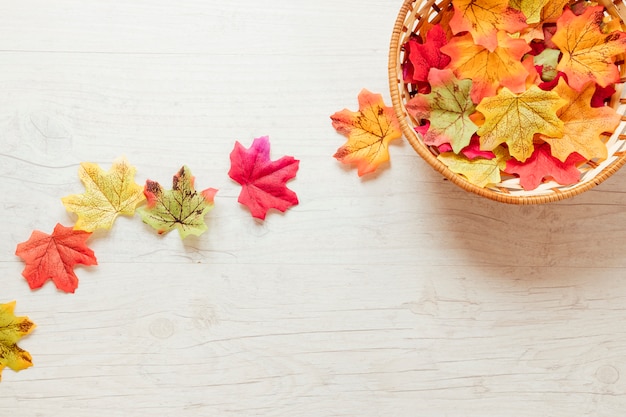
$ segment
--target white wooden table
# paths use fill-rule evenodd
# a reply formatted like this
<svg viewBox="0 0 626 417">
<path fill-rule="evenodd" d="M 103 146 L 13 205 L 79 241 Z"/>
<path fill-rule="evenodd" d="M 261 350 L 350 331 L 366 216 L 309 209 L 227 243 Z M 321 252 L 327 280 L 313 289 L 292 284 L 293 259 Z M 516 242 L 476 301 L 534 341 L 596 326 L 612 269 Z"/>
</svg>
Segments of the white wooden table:
<svg viewBox="0 0 626 417">
<path fill-rule="evenodd" d="M 356 96 L 362 87 L 383 93 L 388 103 L 387 46 L 400 1 L 376 0 L 244 0 L 240 1 L 190 0 L 4 0 L 0 6 L 0 246 L 1 302 L 17 300 L 17 315 L 28 315 L 39 327 L 20 344 L 32 353 L 36 366 L 18 373 L 5 369 L 0 386 L 0 416 L 36 417 L 287 416 L 291 417 L 540 416 L 620 416 L 626 408 L 626 173 L 620 172 L 592 191 L 558 204 L 530 207 L 507 206 L 476 197 L 442 180 L 405 142 L 391 146 L 392 163 L 376 175 L 363 179 L 331 158 L 344 139 L 332 129 L 328 116 L 345 107 L 356 109 Z M 100 266 L 76 269 L 81 282 L 75 295 L 60 293 L 52 283 L 33 293 L 21 276 L 23 264 L 14 254 L 16 244 L 27 239 L 34 228 L 49 233 L 57 222 L 69 225 L 75 220 L 63 207 L 59 198 L 83 191 L 76 172 L 81 161 L 97 162 L 105 169 L 121 154 L 138 168 L 137 182 L 153 179 L 167 185 L 183 163 L 192 168 L 198 188 L 219 187 L 215 209 L 208 216 L 209 232 L 182 242 L 176 233 L 159 237 L 136 217 L 119 219 L 110 232 L 96 234 L 91 241 Z M 236 139 L 246 146 L 261 135 L 270 135 L 273 159 L 290 154 L 302 161 L 297 178 L 288 185 L 299 194 L 300 204 L 283 215 L 272 211 L 265 222 L 256 222 L 237 202 L 239 186 L 228 178 L 229 154 Z"/>
</svg>

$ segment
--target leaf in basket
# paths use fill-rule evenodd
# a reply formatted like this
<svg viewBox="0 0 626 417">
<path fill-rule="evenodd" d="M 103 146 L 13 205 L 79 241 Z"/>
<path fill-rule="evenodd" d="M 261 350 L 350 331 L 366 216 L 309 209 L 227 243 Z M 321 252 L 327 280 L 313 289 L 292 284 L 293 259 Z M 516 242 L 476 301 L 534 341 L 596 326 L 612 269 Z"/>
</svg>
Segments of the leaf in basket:
<svg viewBox="0 0 626 417">
<path fill-rule="evenodd" d="M 541 76 L 541 80 L 545 82 L 551 81 L 556 77 L 558 73 L 556 69 L 558 61 L 560 55 L 560 51 L 556 49 L 547 48 L 539 54 L 534 57 L 534 65 L 540 67 Z"/>
<path fill-rule="evenodd" d="M 205 215 L 213 208 L 214 204 L 213 200 L 217 190 L 210 187 L 199 193 L 194 187 L 194 178 L 187 166 L 183 166 L 174 176 L 172 190 L 164 190 L 158 182 L 147 180 L 144 188 L 144 192 L 148 200 L 147 205 L 138 209 L 144 223 L 153 227 L 160 234 L 166 233 L 174 229 L 178 229 L 181 238 L 185 239 L 189 235 L 199 236 L 207 230 L 207 226 L 204 220 Z"/>
<path fill-rule="evenodd" d="M 478 135 L 474 135 L 471 140 L 470 144 L 466 147 L 461 150 L 461 154 L 462 154 L 471 160 L 478 158 L 493 159 L 497 156 L 491 151 L 485 151 L 480 149 L 480 140 Z"/>
<path fill-rule="evenodd" d="M 241 184 L 242 188 L 238 198 L 238 202 L 248 207 L 253 217 L 264 220 L 268 210 L 274 208 L 282 212 L 299 203 L 296 193 L 286 187 L 286 182 L 295 177 L 300 162 L 289 155 L 274 161 L 270 160 L 270 145 L 268 136 L 264 136 L 255 139 L 248 150 L 237 141 L 230 155 L 231 167 L 228 174 L 234 180 Z"/>
<path fill-rule="evenodd" d="M 557 30 L 552 40 L 564 54 L 556 69 L 567 74 L 569 86 L 580 92 L 588 81 L 593 81 L 603 87 L 619 81 L 620 76 L 618 68 L 614 63 L 614 56 L 623 52 L 626 48 L 626 33 L 619 31 L 604 34 L 602 29 L 604 15 L 602 6 L 587 7 L 582 15 L 577 16 L 570 10 L 566 9 L 562 16 L 557 22 Z"/>
<path fill-rule="evenodd" d="M 481 150 L 492 150 L 502 143 L 507 143 L 511 156 L 522 162 L 533 154 L 533 136 L 538 133 L 557 138 L 563 135 L 564 123 L 556 116 L 556 111 L 567 103 L 554 91 L 544 91 L 533 85 L 526 91 L 520 94 L 515 94 L 506 88 L 501 89 L 497 96 L 485 98 L 476 108 L 486 117 L 485 124 L 479 128 L 478 133 L 481 137 Z"/>
<path fill-rule="evenodd" d="M 523 13 L 508 6 L 508 2 L 500 0 L 453 0 L 454 10 L 454 15 L 450 22 L 450 26 L 455 34 L 462 32 L 468 31 L 477 44 L 482 46 L 490 51 L 494 51 L 500 42 L 497 38 L 496 34 L 500 31 L 507 31 L 511 33 L 515 33 L 527 27 L 526 18 Z"/>
<path fill-rule="evenodd" d="M 119 214 L 132 216 L 137 205 L 145 200 L 142 187 L 134 182 L 135 168 L 129 164 L 127 160 L 123 157 L 114 161 L 110 170 L 106 173 L 95 163 L 80 163 L 79 176 L 87 191 L 83 194 L 66 196 L 61 200 L 68 211 L 75 213 L 79 216 L 74 228 L 91 232 L 99 228 L 110 229 L 114 221 Z"/>
<path fill-rule="evenodd" d="M 428 79 L 432 89 L 428 95 L 417 95 L 406 104 L 407 112 L 417 119 L 426 119 L 430 120 L 430 126 L 423 139 L 425 144 L 438 146 L 444 143 L 450 143 L 454 152 L 458 153 L 469 144 L 472 136 L 478 128 L 469 117 L 475 110 L 475 106 L 470 97 L 472 80 L 458 80 L 451 70 L 443 70 L 431 69 Z"/>
<path fill-rule="evenodd" d="M 506 166 L 506 160 L 508 157 L 506 150 L 501 146 L 494 150 L 495 158 L 489 159 L 480 158 L 470 159 L 464 156 L 452 152 L 442 153 L 436 158 L 443 163 L 453 172 L 464 176 L 471 183 L 479 187 L 485 187 L 491 184 L 495 184 L 501 181 L 501 172 Z"/>
<path fill-rule="evenodd" d="M 576 165 L 586 160 L 585 158 L 575 153 L 570 155 L 564 163 L 551 155 L 549 144 L 545 143 L 537 146 L 531 157 L 523 163 L 512 159 L 508 160 L 506 165 L 505 172 L 511 174 L 517 174 L 520 178 L 520 185 L 526 190 L 533 190 L 537 188 L 545 178 L 553 178 L 558 184 L 565 185 L 571 185 L 577 183 L 580 179 L 580 171 Z"/>
<path fill-rule="evenodd" d="M 430 68 L 442 69 L 447 66 L 450 61 L 450 57 L 442 53 L 440 49 L 443 45 L 447 44 L 447 38 L 445 33 L 440 25 L 435 25 L 427 32 L 425 41 L 422 45 L 414 38 L 410 39 L 404 46 L 407 54 L 407 59 L 403 65 L 405 68 L 404 74 L 406 83 L 414 83 L 427 81 Z"/>
<path fill-rule="evenodd" d="M 510 0 L 509 5 L 513 8 L 522 12 L 526 17 L 526 24 L 535 24 L 541 22 L 542 13 L 544 6 L 551 0 Z"/>
<path fill-rule="evenodd" d="M 613 108 L 605 106 L 597 108 L 591 107 L 591 99 L 595 92 L 595 83 L 587 83 L 582 92 L 578 92 L 567 85 L 562 77 L 554 91 L 567 101 L 566 105 L 558 110 L 557 114 L 564 123 L 563 137 L 557 138 L 551 138 L 544 135 L 540 138 L 550 144 L 552 155 L 565 163 L 570 154 L 575 152 L 590 160 L 596 158 L 603 160 L 607 158 L 607 148 L 600 135 L 605 132 L 612 132 L 619 125 L 621 117 Z"/>
<path fill-rule="evenodd" d="M 442 51 L 452 58 L 448 67 L 453 69 L 458 79 L 471 79 L 473 82 L 471 94 L 472 100 L 478 104 L 482 98 L 495 95 L 497 88 L 501 85 L 506 87 L 515 92 L 523 92 L 526 87 L 525 82 L 529 73 L 521 62 L 522 56 L 531 49 L 524 40 L 512 38 L 503 32 L 498 32 L 498 44 L 493 52 L 480 45 L 475 44 L 470 34 L 452 38 L 448 44 L 442 47 Z"/>
<path fill-rule="evenodd" d="M 591 107 L 602 107 L 606 104 L 609 103 L 611 98 L 616 91 L 615 86 L 611 85 L 603 87 L 596 85 L 595 92 L 591 100 Z"/>
<path fill-rule="evenodd" d="M 27 368 L 33 365 L 30 353 L 20 348 L 17 344 L 22 337 L 28 335 L 34 330 L 36 326 L 28 317 L 24 316 L 19 317 L 14 315 L 14 309 L 17 302 L 13 301 L 8 303 L 0 304 L 0 377 L 3 370 L 7 366 L 16 372 Z"/>
<path fill-rule="evenodd" d="M 33 231 L 28 241 L 18 244 L 15 254 L 24 260 L 26 264 L 23 274 L 31 289 L 39 288 L 50 278 L 59 290 L 73 293 L 78 285 L 78 279 L 74 272 L 74 266 L 78 264 L 89 265 L 96 265 L 97 261 L 92 250 L 86 246 L 86 240 L 91 236 L 90 232 L 79 230 L 57 224 L 51 236 L 38 230 Z"/>
<path fill-rule="evenodd" d="M 401 128 L 393 107 L 384 106 L 382 95 L 372 93 L 364 88 L 358 95 L 359 111 L 353 112 L 347 109 L 337 112 L 331 116 L 333 127 L 340 133 L 348 137 L 348 141 L 333 154 L 336 159 L 345 164 L 356 164 L 358 168 L 358 175 L 361 176 L 375 171 L 381 163 L 387 162 L 389 158 L 388 145 L 390 141 L 401 138 L 402 134 Z"/>
</svg>

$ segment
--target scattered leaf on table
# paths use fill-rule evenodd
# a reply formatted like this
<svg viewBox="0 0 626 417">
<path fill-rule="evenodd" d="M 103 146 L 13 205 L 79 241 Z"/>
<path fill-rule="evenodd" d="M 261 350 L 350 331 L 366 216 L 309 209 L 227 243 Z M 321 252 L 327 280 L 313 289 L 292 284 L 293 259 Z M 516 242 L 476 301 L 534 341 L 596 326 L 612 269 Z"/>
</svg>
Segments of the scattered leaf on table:
<svg viewBox="0 0 626 417">
<path fill-rule="evenodd" d="M 158 182 L 147 180 L 144 188 L 144 192 L 147 199 L 147 205 L 137 209 L 144 223 L 153 227 L 160 235 L 177 229 L 182 239 L 190 235 L 198 236 L 205 232 L 208 228 L 204 220 L 205 215 L 214 207 L 214 197 L 218 190 L 211 188 L 206 189 L 201 192 L 196 191 L 194 187 L 195 178 L 187 166 L 183 166 L 174 176 L 172 190 L 164 190 Z"/>
<path fill-rule="evenodd" d="M 99 228 L 110 229 L 114 221 L 119 214 L 132 216 L 137 205 L 145 200 L 142 186 L 134 182 L 135 168 L 129 164 L 127 160 L 123 157 L 114 161 L 110 170 L 106 173 L 95 163 L 81 163 L 79 170 L 79 176 L 87 191 L 83 194 L 72 195 L 64 197 L 62 201 L 68 211 L 76 213 L 78 218 L 74 228 L 91 232 Z"/>
<path fill-rule="evenodd" d="M 432 86 L 431 93 L 424 95 L 418 94 L 407 103 L 406 107 L 408 112 L 418 120 L 427 118 L 430 122 L 430 126 L 423 139 L 424 144 L 438 146 L 444 143 L 450 143 L 454 152 L 458 153 L 469 144 L 472 137 L 478 128 L 469 117 L 475 110 L 475 106 L 470 97 L 472 81 L 468 79 L 458 80 L 451 70 L 443 70 L 431 69 L 428 80 Z"/>
<path fill-rule="evenodd" d="M 557 30 L 552 40 L 564 54 L 556 69 L 567 74 L 569 86 L 580 92 L 588 81 L 593 81 L 604 87 L 618 81 L 620 77 L 618 68 L 614 63 L 614 56 L 623 52 L 626 48 L 626 33 L 619 31 L 608 33 L 603 33 L 602 28 L 605 9 L 601 6 L 586 8 L 582 15 L 576 16 L 571 10 L 566 9 L 561 18 L 557 21 Z"/>
<path fill-rule="evenodd" d="M 526 190 L 533 190 L 537 188 L 545 178 L 553 178 L 558 184 L 565 185 L 569 185 L 577 183 L 580 179 L 580 171 L 576 165 L 586 159 L 575 153 L 570 155 L 564 163 L 551 155 L 549 144 L 545 143 L 537 147 L 529 159 L 522 163 L 513 159 L 508 160 L 506 165 L 505 172 L 512 174 L 518 174 L 520 178 L 520 185 Z"/>
<path fill-rule="evenodd" d="M 501 170 L 505 169 L 507 153 L 502 147 L 498 147 L 495 151 L 495 158 L 489 159 L 480 158 L 470 159 L 464 156 L 452 152 L 439 154 L 437 159 L 444 163 L 452 172 L 463 175 L 468 181 L 480 187 L 486 187 L 487 185 L 499 183 L 501 180 Z"/>
<path fill-rule="evenodd" d="M 364 88 L 358 95 L 359 111 L 353 112 L 347 109 L 337 112 L 331 116 L 333 127 L 340 133 L 348 137 L 348 141 L 336 151 L 334 157 L 344 164 L 356 164 L 358 168 L 358 175 L 361 176 L 375 171 L 380 164 L 389 161 L 388 145 L 390 141 L 401 138 L 402 134 L 399 122 L 393 108 L 384 105 L 382 95 L 372 93 Z"/>
<path fill-rule="evenodd" d="M 23 274 L 31 289 L 39 288 L 50 278 L 59 290 L 73 293 L 78 285 L 78 279 L 73 270 L 75 265 L 79 264 L 88 265 L 97 265 L 97 261 L 92 250 L 86 246 L 86 241 L 92 233 L 57 224 L 51 236 L 38 230 L 33 231 L 28 241 L 18 244 L 15 254 L 24 260 L 26 264 Z"/>
<path fill-rule="evenodd" d="M 477 44 L 483 46 L 493 52 L 499 42 L 496 35 L 497 31 L 507 31 L 511 33 L 517 32 L 527 27 L 526 18 L 520 11 L 509 7 L 507 1 L 497 0 L 453 0 L 454 10 L 454 15 L 450 22 L 453 33 L 457 34 L 461 32 L 468 31 Z"/>
<path fill-rule="evenodd" d="M 569 155 L 575 152 L 590 160 L 596 158 L 603 160 L 607 158 L 608 151 L 606 145 L 601 139 L 601 134 L 605 132 L 613 132 L 620 122 L 621 117 L 613 108 L 606 106 L 595 108 L 591 106 L 591 101 L 595 91 L 595 83 L 587 83 L 581 93 L 571 88 L 561 78 L 554 91 L 568 102 L 556 113 L 564 123 L 563 137 L 558 138 L 551 138 L 547 136 L 540 136 L 544 141 L 550 144 L 552 155 L 561 161 L 565 162 Z"/>
<path fill-rule="evenodd" d="M 20 348 L 17 344 L 22 337 L 32 332 L 36 326 L 29 318 L 24 316 L 20 317 L 15 316 L 14 311 L 16 301 L 0 304 L 0 379 L 3 370 L 6 366 L 15 371 L 19 371 L 27 368 L 33 365 L 31 355 L 26 351 Z"/>
<path fill-rule="evenodd" d="M 502 143 L 507 143 L 511 156 L 522 162 L 526 160 L 533 152 L 533 136 L 538 133 L 553 137 L 562 137 L 564 124 L 556 115 L 556 111 L 567 103 L 555 91 L 544 91 L 533 85 L 526 91 L 520 94 L 515 94 L 506 88 L 501 89 L 496 96 L 486 98 L 477 106 L 477 110 L 485 116 L 485 122 L 479 129 L 477 133 L 481 136 L 481 150 L 492 150 Z"/>
<path fill-rule="evenodd" d="M 471 95 L 473 101 L 478 104 L 483 97 L 493 96 L 500 85 L 506 87 L 515 92 L 525 91 L 528 72 L 521 61 L 522 56 L 532 48 L 522 39 L 515 39 L 509 36 L 504 32 L 499 32 L 497 36 L 498 42 L 497 46 L 492 52 L 483 46 L 475 44 L 472 36 L 468 34 L 452 38 L 449 43 L 441 47 L 443 52 L 451 57 L 451 61 L 448 67 L 453 69 L 458 79 L 471 79 L 473 83 Z"/>
<path fill-rule="evenodd" d="M 286 187 L 286 182 L 295 177 L 299 166 L 299 161 L 290 156 L 285 156 L 275 161 L 270 160 L 270 145 L 268 136 L 264 136 L 255 139 L 248 150 L 237 141 L 230 155 L 231 167 L 228 174 L 234 180 L 243 186 L 237 201 L 249 208 L 253 217 L 263 220 L 266 216 L 267 211 L 272 208 L 279 210 L 282 212 L 299 203 L 296 193 Z"/>
<path fill-rule="evenodd" d="M 404 64 L 406 71 L 402 71 L 405 74 L 404 81 L 408 83 L 424 82 L 428 80 L 428 75 L 431 68 L 442 69 L 447 66 L 450 61 L 450 57 L 442 53 L 440 48 L 447 43 L 447 38 L 445 33 L 440 25 L 435 25 L 427 32 L 425 42 L 422 44 L 415 38 L 410 39 L 405 46 L 406 52 L 406 60 Z"/>
</svg>

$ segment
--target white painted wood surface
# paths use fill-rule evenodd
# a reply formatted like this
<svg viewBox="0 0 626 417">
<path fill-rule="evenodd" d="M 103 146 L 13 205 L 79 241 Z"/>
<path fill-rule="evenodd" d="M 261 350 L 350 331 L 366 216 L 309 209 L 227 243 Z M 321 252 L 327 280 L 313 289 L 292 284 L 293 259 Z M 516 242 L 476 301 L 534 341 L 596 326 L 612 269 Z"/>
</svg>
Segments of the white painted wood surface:
<svg viewBox="0 0 626 417">
<path fill-rule="evenodd" d="M 386 72 L 388 42 L 400 1 L 376 0 L 246 0 L 231 2 L 208 0 L 4 0 L 0 5 L 0 258 L 1 302 L 17 300 L 17 314 L 30 316 L 39 327 L 20 344 L 33 354 L 35 366 L 18 374 L 5 369 L 0 387 L 0 415 L 29 417 L 204 416 L 374 417 L 485 416 L 620 416 L 626 409 L 626 173 L 621 172 L 590 192 L 562 203 L 532 207 L 505 206 L 470 195 L 445 181 L 417 157 L 407 142 L 391 146 L 392 163 L 375 176 L 362 179 L 330 157 L 344 139 L 333 131 L 328 115 L 345 107 L 356 108 L 356 95 L 362 87 L 388 95 Z M 100 266 L 76 269 L 81 282 L 75 295 L 61 294 L 51 283 L 32 293 L 21 276 L 23 265 L 14 255 L 16 243 L 26 240 L 33 229 L 50 232 L 56 223 L 72 224 L 59 198 L 83 190 L 76 174 L 79 162 L 94 161 L 106 168 L 121 154 L 138 168 L 137 182 L 150 178 L 167 184 L 181 164 L 189 164 L 200 188 L 219 187 L 215 209 L 208 215 L 209 233 L 183 241 L 174 233 L 159 238 L 137 218 L 120 218 L 109 233 L 97 233 L 91 241 Z M 264 223 L 254 221 L 236 201 L 239 187 L 228 178 L 229 153 L 237 139 L 247 146 L 255 136 L 270 135 L 274 159 L 289 153 L 302 161 L 297 178 L 288 185 L 299 194 L 301 204 L 282 215 L 273 211 Z"/>
</svg>

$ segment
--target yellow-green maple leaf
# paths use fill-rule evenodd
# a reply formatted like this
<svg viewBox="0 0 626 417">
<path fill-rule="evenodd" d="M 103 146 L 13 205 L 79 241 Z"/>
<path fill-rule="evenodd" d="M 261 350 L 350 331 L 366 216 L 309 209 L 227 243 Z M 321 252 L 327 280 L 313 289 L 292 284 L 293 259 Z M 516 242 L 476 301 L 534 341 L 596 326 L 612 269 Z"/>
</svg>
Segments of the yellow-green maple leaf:
<svg viewBox="0 0 626 417">
<path fill-rule="evenodd" d="M 114 161 L 110 170 L 105 173 L 96 163 L 81 163 L 79 170 L 79 177 L 84 185 L 86 190 L 84 194 L 77 194 L 64 197 L 62 201 L 68 211 L 76 213 L 78 217 L 74 229 L 92 232 L 99 228 L 110 229 L 114 221 L 118 215 L 133 215 L 138 204 L 145 200 L 142 187 L 134 182 L 135 168 L 129 164 L 127 160 L 122 157 Z"/>
<path fill-rule="evenodd" d="M 620 124 L 621 116 L 612 108 L 607 106 L 601 107 L 591 107 L 591 99 L 595 91 L 595 83 L 588 83 L 581 93 L 569 87 L 562 77 L 554 91 L 567 100 L 567 104 L 556 113 L 564 123 L 564 132 L 562 138 L 552 138 L 545 136 L 540 137 L 545 141 L 550 144 L 551 154 L 563 162 L 565 162 L 569 155 L 575 152 L 590 160 L 596 158 L 602 160 L 607 158 L 607 148 L 600 135 L 605 132 L 612 132 Z"/>
<path fill-rule="evenodd" d="M 506 161 L 508 154 L 503 147 L 498 147 L 494 150 L 495 158 L 491 159 L 479 158 L 469 159 L 463 155 L 460 155 L 453 152 L 448 152 L 438 155 L 437 159 L 444 163 L 452 172 L 463 175 L 468 181 L 479 187 L 483 188 L 491 184 L 498 184 L 501 180 L 501 170 L 504 170 L 506 166 Z"/>
<path fill-rule="evenodd" d="M 0 378 L 3 369 L 7 366 L 15 371 L 19 371 L 27 368 L 33 365 L 31 355 L 26 351 L 20 348 L 17 344 L 22 337 L 30 333 L 36 327 L 34 323 L 30 321 L 28 317 L 17 317 L 14 315 L 15 301 L 8 303 L 0 304 Z"/>
<path fill-rule="evenodd" d="M 534 85 L 521 94 L 515 94 L 506 88 L 502 88 L 496 96 L 483 99 L 476 109 L 485 116 L 485 122 L 477 132 L 480 136 L 481 150 L 492 150 L 502 143 L 507 143 L 511 157 L 523 162 L 533 153 L 533 136 L 538 133 L 553 137 L 563 137 L 564 122 L 557 117 L 556 111 L 566 104 L 566 100 L 562 99 L 555 91 L 544 91 Z"/>
<path fill-rule="evenodd" d="M 520 10 L 526 17 L 526 23 L 530 24 L 539 23 L 541 19 L 544 6 L 551 0 L 510 0 L 509 5 L 515 9 Z"/>
</svg>

